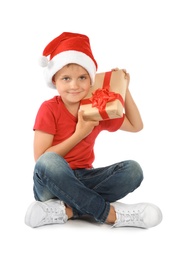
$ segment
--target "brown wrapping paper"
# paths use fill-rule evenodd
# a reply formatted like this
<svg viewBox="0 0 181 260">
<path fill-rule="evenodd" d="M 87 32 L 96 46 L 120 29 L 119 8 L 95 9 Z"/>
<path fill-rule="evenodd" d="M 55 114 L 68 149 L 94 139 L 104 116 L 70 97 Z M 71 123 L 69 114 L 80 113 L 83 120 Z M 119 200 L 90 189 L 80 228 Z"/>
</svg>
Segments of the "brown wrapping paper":
<svg viewBox="0 0 181 260">
<path fill-rule="evenodd" d="M 95 82 L 93 86 L 91 87 L 89 92 L 85 98 L 83 100 L 80 105 L 80 109 L 84 111 L 84 112 L 83 116 L 85 120 L 98 120 L 98 121 L 110 119 L 119 118 L 123 116 L 124 110 L 124 103 L 126 91 L 128 83 L 128 81 L 125 77 L 125 72 L 122 70 L 116 70 L 118 71 L 107 72 L 110 76 L 110 80 L 106 81 L 108 84 L 105 85 L 105 76 L 106 73 L 97 73 L 95 78 Z M 109 92 L 113 93 L 114 92 L 116 96 L 118 94 L 119 98 L 115 98 L 115 100 L 106 102 L 105 108 L 101 113 L 99 107 L 93 107 L 93 101 L 92 99 L 95 95 L 95 91 L 99 89 L 106 89 L 104 88 L 109 88 Z M 98 98 L 98 102 L 99 102 L 101 98 L 102 97 Z"/>
</svg>

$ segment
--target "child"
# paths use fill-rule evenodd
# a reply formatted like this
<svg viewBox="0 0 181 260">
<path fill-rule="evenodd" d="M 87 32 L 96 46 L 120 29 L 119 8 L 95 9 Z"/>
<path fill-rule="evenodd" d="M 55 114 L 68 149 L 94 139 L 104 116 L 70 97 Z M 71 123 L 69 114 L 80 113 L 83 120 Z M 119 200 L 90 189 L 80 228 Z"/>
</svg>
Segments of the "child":
<svg viewBox="0 0 181 260">
<path fill-rule="evenodd" d="M 25 223 L 31 227 L 37 227 L 49 224 L 61 223 L 65 223 L 70 219 L 76 219 L 87 215 L 93 217 L 98 223 L 106 223 L 117 227 L 130 226 L 144 228 L 149 228 L 158 225 L 162 219 L 162 214 L 160 210 L 157 206 L 150 203 L 124 204 L 118 201 L 137 188 L 141 183 L 143 179 L 143 173 L 139 164 L 132 160 L 122 161 L 109 166 L 97 168 L 93 168 L 95 139 L 101 131 L 105 130 L 113 132 L 119 129 L 131 132 L 139 132 L 143 127 L 141 116 L 128 88 L 127 89 L 125 101 L 125 112 L 122 118 L 99 121 L 85 121 L 83 118 L 83 111 L 79 110 L 80 102 L 86 95 L 94 82 L 95 74 L 97 70 L 97 63 L 92 53 L 89 38 L 85 35 L 68 32 L 64 32 L 48 44 L 44 50 L 41 65 L 45 67 L 45 80 L 49 87 L 56 88 L 59 94 L 51 99 L 42 103 L 37 114 L 34 126 L 34 157 L 36 162 L 34 170 L 34 193 L 35 201 L 28 208 L 25 218 Z M 125 75 L 129 79 L 129 73 Z M 50 56 L 49 62 L 47 56 Z"/>
</svg>

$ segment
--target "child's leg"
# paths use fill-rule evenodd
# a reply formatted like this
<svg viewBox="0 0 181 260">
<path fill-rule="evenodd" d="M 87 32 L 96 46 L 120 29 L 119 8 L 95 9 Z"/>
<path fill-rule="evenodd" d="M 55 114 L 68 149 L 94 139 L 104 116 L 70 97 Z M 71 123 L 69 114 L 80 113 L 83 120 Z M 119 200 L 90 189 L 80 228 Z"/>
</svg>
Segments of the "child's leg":
<svg viewBox="0 0 181 260">
<path fill-rule="evenodd" d="M 118 200 L 124 197 L 131 192 L 138 188 L 141 183 L 143 179 L 143 173 L 141 168 L 139 164 L 132 160 L 128 160 L 108 166 L 99 168 L 91 169 L 86 171 L 85 169 L 81 170 L 76 170 L 75 173 L 76 177 L 87 187 L 93 190 L 104 198 L 105 201 L 109 202 L 113 202 Z"/>
<path fill-rule="evenodd" d="M 69 166 L 67 162 L 61 157 L 55 153 L 49 152 L 42 155 L 36 163 L 34 173 L 34 191 L 36 200 L 42 201 L 46 201 L 52 198 L 57 198 L 65 203 L 70 208 L 66 208 L 67 214 L 71 213 L 70 207 L 71 208 L 82 214 L 89 215 L 93 216 L 96 220 L 103 223 L 106 219 L 110 208 L 110 203 L 105 201 L 103 197 L 93 190 L 85 186 L 75 175 L 73 170 Z"/>
</svg>

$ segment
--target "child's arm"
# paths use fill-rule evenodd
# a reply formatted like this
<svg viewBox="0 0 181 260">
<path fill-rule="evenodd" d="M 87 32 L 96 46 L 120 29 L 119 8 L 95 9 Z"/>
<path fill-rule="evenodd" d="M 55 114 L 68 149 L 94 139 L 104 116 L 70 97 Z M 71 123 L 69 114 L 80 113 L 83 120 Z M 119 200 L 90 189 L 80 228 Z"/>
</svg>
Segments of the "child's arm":
<svg viewBox="0 0 181 260">
<path fill-rule="evenodd" d="M 123 123 L 120 129 L 126 131 L 133 132 L 137 132 L 143 129 L 143 124 L 141 116 L 137 106 L 133 99 L 131 94 L 129 90 L 130 89 L 127 89 L 125 101 L 125 118 Z"/>
<path fill-rule="evenodd" d="M 125 73 L 125 77 L 128 81 L 126 94 L 125 99 L 125 116 L 124 121 L 120 128 L 122 130 L 130 132 L 137 132 L 143 129 L 143 124 L 142 119 L 137 106 L 133 99 L 128 87 L 129 87 L 130 77 L 129 73 L 126 72 L 126 69 L 122 69 Z M 111 70 L 114 71 L 120 70 L 118 69 L 120 68 L 115 68 Z"/>
<path fill-rule="evenodd" d="M 125 118 L 123 123 L 120 129 L 126 131 L 133 132 L 137 132 L 143 129 L 143 124 L 141 116 L 137 106 L 130 92 L 128 86 L 127 88 L 125 100 Z M 127 74 L 125 76 L 128 80 L 128 85 L 129 87 L 130 76 L 126 71 L 126 70 L 123 71 Z"/>
<path fill-rule="evenodd" d="M 59 144 L 52 146 L 53 139 L 54 135 L 48 134 L 44 132 L 39 131 L 35 131 L 34 136 L 34 155 L 35 161 L 44 153 L 49 151 L 50 152 L 54 152 L 58 154 L 63 157 L 76 145 L 90 133 L 92 132 L 93 128 L 99 124 L 99 122 L 97 121 L 85 121 L 82 116 L 83 112 L 84 111 L 79 111 L 78 114 L 78 123 L 77 123 L 75 131 L 72 136 L 71 136 L 67 139 Z"/>
</svg>

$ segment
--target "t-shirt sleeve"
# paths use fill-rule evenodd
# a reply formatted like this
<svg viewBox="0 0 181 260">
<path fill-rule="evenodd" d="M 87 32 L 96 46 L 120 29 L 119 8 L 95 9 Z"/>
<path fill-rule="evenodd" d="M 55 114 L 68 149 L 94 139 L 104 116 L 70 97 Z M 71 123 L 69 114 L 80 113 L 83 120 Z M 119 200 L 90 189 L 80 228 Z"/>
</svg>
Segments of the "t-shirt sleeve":
<svg viewBox="0 0 181 260">
<path fill-rule="evenodd" d="M 50 105 L 46 102 L 44 102 L 40 107 L 36 116 L 34 125 L 33 130 L 37 130 L 42 131 L 47 133 L 52 134 L 54 135 L 56 131 L 56 126 L 55 117 L 53 111 L 53 110 Z"/>
<path fill-rule="evenodd" d="M 100 122 L 102 130 L 106 130 L 110 132 L 114 132 L 120 129 L 120 128 L 124 121 L 125 116 L 123 113 L 123 117 L 114 119 L 106 120 L 104 120 Z"/>
</svg>

